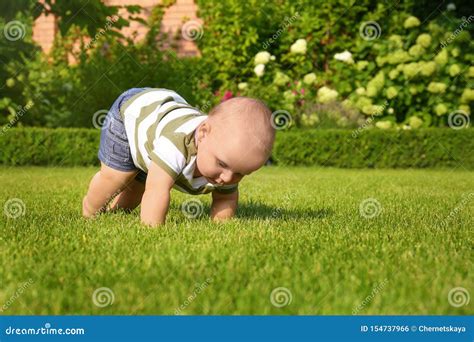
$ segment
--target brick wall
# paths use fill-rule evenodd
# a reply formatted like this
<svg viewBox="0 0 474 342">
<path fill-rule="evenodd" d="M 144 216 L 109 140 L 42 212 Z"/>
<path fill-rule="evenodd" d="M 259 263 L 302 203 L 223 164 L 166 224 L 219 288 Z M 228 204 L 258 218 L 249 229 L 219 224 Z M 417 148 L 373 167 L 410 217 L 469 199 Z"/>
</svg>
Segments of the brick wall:
<svg viewBox="0 0 474 342">
<path fill-rule="evenodd" d="M 33 29 L 33 35 L 32 37 L 35 42 L 40 45 L 44 52 L 49 52 L 53 44 L 53 40 L 55 35 L 57 31 L 56 21 L 54 17 L 50 15 L 51 16 L 46 16 L 43 14 L 37 18 L 34 24 Z"/>
<path fill-rule="evenodd" d="M 173 38 L 186 21 L 193 20 L 200 23 L 203 23 L 197 16 L 197 6 L 193 0 L 176 0 L 175 4 L 167 9 L 164 15 L 160 32 L 167 33 Z M 34 22 L 33 33 L 33 40 L 39 44 L 44 52 L 48 53 L 52 46 L 57 29 L 56 21 L 53 16 L 48 16 L 42 15 Z M 143 9 L 140 17 L 145 18 L 149 15 L 152 8 L 160 2 L 160 0 L 102 0 L 108 5 L 114 5 L 118 6 L 129 5 L 140 5 Z M 194 41 L 184 39 L 178 35 L 177 48 L 179 56 L 192 56 L 199 55 L 199 51 Z M 130 26 L 122 29 L 122 33 L 126 36 L 130 37 L 133 32 L 137 32 L 136 40 L 140 40 L 146 35 L 146 29 L 142 24 L 132 21 Z M 119 11 L 119 15 L 126 17 L 126 10 Z M 169 47 L 169 42 L 164 47 Z"/>
</svg>

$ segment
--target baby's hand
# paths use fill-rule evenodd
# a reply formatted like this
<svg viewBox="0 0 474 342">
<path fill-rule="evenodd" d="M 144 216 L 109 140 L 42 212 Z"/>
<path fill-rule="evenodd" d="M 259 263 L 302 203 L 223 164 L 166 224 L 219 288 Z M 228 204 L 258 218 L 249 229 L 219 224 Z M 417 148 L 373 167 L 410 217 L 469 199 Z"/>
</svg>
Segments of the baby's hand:
<svg viewBox="0 0 474 342">
<path fill-rule="evenodd" d="M 152 227 L 165 223 L 167 213 L 169 208 L 170 198 L 170 191 L 175 182 L 172 177 L 161 168 L 152 161 L 148 171 L 145 189 L 142 200 L 141 209 L 141 222 Z"/>
<path fill-rule="evenodd" d="M 238 203 L 238 189 L 234 192 L 229 194 L 223 194 L 216 191 L 212 191 L 212 196 L 211 217 L 213 221 L 224 221 L 233 217 L 237 209 Z"/>
</svg>

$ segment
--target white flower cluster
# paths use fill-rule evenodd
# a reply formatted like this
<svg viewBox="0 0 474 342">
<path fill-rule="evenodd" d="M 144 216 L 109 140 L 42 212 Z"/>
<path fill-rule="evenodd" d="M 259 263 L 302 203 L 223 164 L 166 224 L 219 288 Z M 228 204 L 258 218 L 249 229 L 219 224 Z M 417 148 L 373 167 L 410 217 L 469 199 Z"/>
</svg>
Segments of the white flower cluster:
<svg viewBox="0 0 474 342">
<path fill-rule="evenodd" d="M 265 69 L 265 65 L 271 61 L 275 60 L 275 56 L 271 55 L 270 53 L 266 51 L 262 51 L 262 52 L 257 53 L 254 58 L 254 62 L 255 66 L 254 70 L 255 74 L 259 77 L 263 76 Z"/>
<path fill-rule="evenodd" d="M 307 50 L 307 43 L 305 39 L 299 39 L 294 43 L 292 44 L 290 48 L 290 52 L 294 54 L 305 54 Z"/>
<path fill-rule="evenodd" d="M 342 61 L 349 64 L 353 64 L 354 62 L 353 58 L 352 57 L 352 53 L 347 50 L 343 51 L 345 52 L 335 54 L 334 57 L 337 60 Z"/>
</svg>

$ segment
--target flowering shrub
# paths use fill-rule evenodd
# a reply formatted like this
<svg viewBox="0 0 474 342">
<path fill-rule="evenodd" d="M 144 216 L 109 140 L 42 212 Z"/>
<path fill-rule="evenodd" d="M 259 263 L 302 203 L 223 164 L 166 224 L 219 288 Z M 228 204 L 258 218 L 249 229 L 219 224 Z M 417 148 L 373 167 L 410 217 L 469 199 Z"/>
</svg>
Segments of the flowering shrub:
<svg viewBox="0 0 474 342">
<path fill-rule="evenodd" d="M 6 83 L 0 90 L 0 125 L 10 126 L 77 127 L 94 127 L 94 114 L 109 109 L 111 105 L 124 90 L 139 86 L 161 87 L 175 89 L 193 105 L 197 103 L 199 89 L 195 89 L 201 79 L 200 62 L 197 58 L 188 58 L 180 60 L 173 51 L 162 51 L 161 47 L 162 41 L 156 38 L 156 31 L 160 26 L 164 8 L 169 2 L 163 1 L 162 5 L 154 7 L 147 23 L 149 30 L 143 41 L 136 42 L 129 38 L 118 39 L 111 29 L 100 35 L 95 35 L 95 39 L 85 44 L 86 31 L 75 25 L 71 26 L 67 34 L 57 36 L 52 50 L 49 56 L 38 52 L 39 48 L 32 43 L 31 30 L 26 31 L 24 39 L 13 42 L 0 38 L 0 60 L 10 60 L 0 67 L 0 76 Z M 23 16 L 17 18 L 30 24 L 24 27 L 32 27 L 32 19 L 26 22 Z M 70 64 L 68 57 L 74 57 L 76 63 Z M 0 19 L 0 25 L 3 34 L 4 20 Z M 75 41 L 81 45 L 75 48 Z"/>
<path fill-rule="evenodd" d="M 198 0 L 199 16 L 204 22 L 204 38 L 197 41 L 202 54 L 206 72 L 201 83 L 214 90 L 218 89 L 221 95 L 230 90 L 234 94 L 257 96 L 265 100 L 275 109 L 291 108 L 302 113 L 308 99 L 315 98 L 317 89 L 326 83 L 321 75 L 322 71 L 328 71 L 328 61 L 336 53 L 349 48 L 353 43 L 353 35 L 358 33 L 358 29 L 351 31 L 366 15 L 382 16 L 392 5 L 388 3 L 373 5 L 377 2 L 373 0 L 359 0 L 355 6 L 353 0 L 335 0 L 330 3 L 323 0 L 308 0 L 286 1 L 250 1 L 230 0 L 225 2 L 214 0 Z M 208 98 L 205 93 L 201 102 L 205 103 L 209 101 L 213 104 L 223 99 Z M 398 6 L 401 11 L 415 3 L 411 0 Z M 292 112 L 292 116 L 297 124 L 302 120 Z M 328 82 L 327 87 L 334 90 Z"/>
<path fill-rule="evenodd" d="M 278 47 L 266 45 L 248 59 L 252 61 L 251 69 L 244 67 L 234 75 L 222 74 L 221 93 L 231 90 L 232 94 L 255 96 L 263 99 L 275 110 L 285 110 L 290 112 L 294 126 L 311 126 L 324 127 L 329 119 L 335 127 L 373 126 L 384 129 L 393 127 L 410 128 L 447 125 L 449 114 L 457 111 L 470 116 L 473 96 L 472 81 L 474 73 L 472 47 L 468 26 L 474 18 L 456 18 L 453 11 L 456 7 L 449 3 L 446 11 L 437 19 L 422 24 L 420 19 L 403 11 L 392 11 L 388 21 L 383 20 L 387 9 L 381 4 L 370 14 L 375 20 L 374 36 L 369 37 L 362 29 L 355 35 L 345 32 L 338 26 L 326 36 L 318 30 L 306 31 L 304 26 L 310 22 L 317 26 L 316 19 L 310 21 L 303 12 L 295 24 L 295 29 L 281 34 Z M 227 56 L 226 65 L 230 66 L 231 58 Z M 386 28 L 375 27 L 387 22 Z M 268 9 L 269 14 L 277 9 Z M 255 32 L 253 39 L 259 39 Z"/>
<path fill-rule="evenodd" d="M 420 20 L 410 15 L 405 21 L 401 32 L 379 40 L 354 55 L 354 59 L 360 59 L 356 64 L 340 62 L 346 76 L 354 82 L 355 89 L 345 92 L 349 105 L 357 109 L 367 116 L 376 116 L 376 127 L 383 128 L 401 126 L 405 128 L 413 128 L 446 125 L 450 113 L 459 111 L 465 115 L 470 115 L 472 100 L 472 82 L 474 75 L 474 69 L 472 65 L 473 53 L 461 53 L 461 51 L 472 51 L 472 43 L 469 32 L 463 29 L 463 20 L 450 19 L 461 29 L 457 29 L 455 38 L 450 44 L 442 43 L 454 34 L 435 21 L 429 23 L 425 29 L 420 27 Z M 361 72 L 365 79 L 359 80 L 351 75 Z"/>
<path fill-rule="evenodd" d="M 99 21 L 89 22 L 78 16 L 68 19 L 59 11 L 67 9 L 58 2 L 57 12 L 61 29 L 50 57 L 35 53 L 40 49 L 32 43 L 30 28 L 24 38 L 17 41 L 0 40 L 2 65 L 0 71 L 4 84 L 0 89 L 0 123 L 9 125 L 66 126 L 91 127 L 94 112 L 108 107 L 124 89 L 137 86 L 167 87 L 177 90 L 192 104 L 206 111 L 219 102 L 240 95 L 254 96 L 265 100 L 273 110 L 281 110 L 290 112 L 293 126 L 342 127 L 349 128 L 374 126 L 380 128 L 402 127 L 443 126 L 449 123 L 450 114 L 457 111 L 469 116 L 472 109 L 473 52 L 468 26 L 474 18 L 457 19 L 453 13 L 471 13 L 470 1 L 461 1 L 447 6 L 447 11 L 430 22 L 416 16 L 423 11 L 439 14 L 437 2 L 354 0 L 317 0 L 275 1 L 197 0 L 205 34 L 196 41 L 203 57 L 179 59 L 173 51 L 163 50 L 162 39 L 157 36 L 165 8 L 175 1 L 167 0 L 154 7 L 148 20 L 149 32 L 141 43 L 118 37 L 115 30 L 103 25 L 110 14 L 119 13 L 117 8 L 109 8 L 97 0 L 87 3 L 102 10 L 86 11 L 101 17 Z M 17 18 L 31 28 L 33 18 L 29 10 Z M 117 29 L 129 22 L 121 18 L 113 23 Z M 78 63 L 70 66 L 67 56 L 73 56 Z M 127 10 L 136 13 L 136 6 L 126 6 Z M 80 50 L 74 48 L 73 41 L 80 42 Z M 0 27 L 6 26 L 6 22 L 0 18 Z M 84 37 L 93 38 L 88 44 Z"/>
</svg>

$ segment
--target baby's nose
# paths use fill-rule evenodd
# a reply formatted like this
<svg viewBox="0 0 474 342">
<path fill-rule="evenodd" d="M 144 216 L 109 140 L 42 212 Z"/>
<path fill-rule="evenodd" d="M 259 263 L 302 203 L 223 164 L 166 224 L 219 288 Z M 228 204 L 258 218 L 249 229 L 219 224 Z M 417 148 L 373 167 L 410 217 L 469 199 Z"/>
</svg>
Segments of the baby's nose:
<svg viewBox="0 0 474 342">
<path fill-rule="evenodd" d="M 224 172 L 226 173 L 222 173 L 220 177 L 223 182 L 226 183 L 230 182 L 232 178 L 232 173 L 230 172 Z"/>
</svg>

